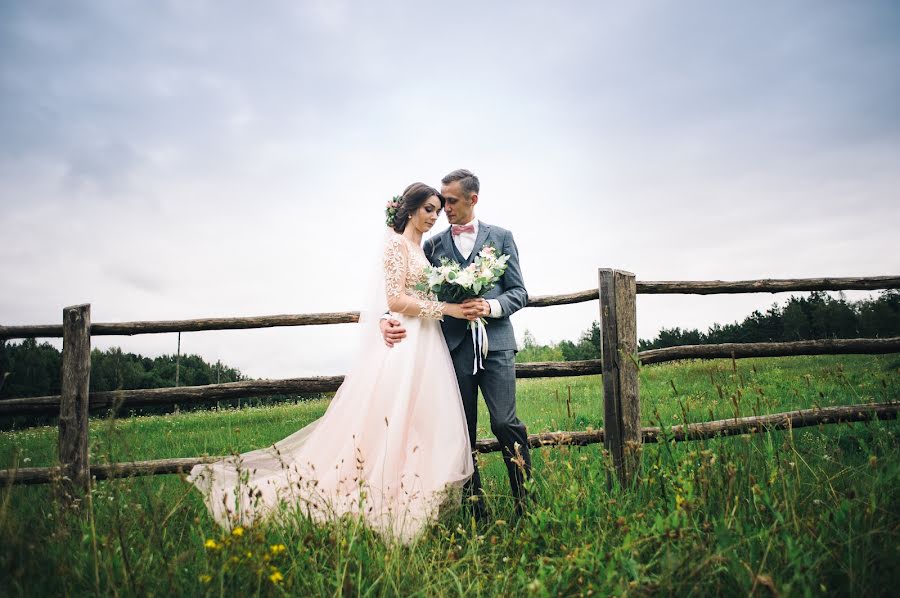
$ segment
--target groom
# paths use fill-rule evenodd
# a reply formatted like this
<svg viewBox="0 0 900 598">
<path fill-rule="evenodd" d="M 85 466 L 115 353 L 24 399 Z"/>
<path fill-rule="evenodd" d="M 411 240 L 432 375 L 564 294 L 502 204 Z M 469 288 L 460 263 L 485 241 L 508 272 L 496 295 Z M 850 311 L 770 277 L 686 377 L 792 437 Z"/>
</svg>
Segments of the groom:
<svg viewBox="0 0 900 598">
<path fill-rule="evenodd" d="M 517 249 L 511 233 L 507 230 L 478 221 L 475 217 L 474 209 L 479 200 L 479 180 L 472 172 L 460 168 L 442 178 L 441 193 L 445 199 L 445 212 L 452 227 L 426 240 L 423 251 L 433 265 L 439 265 L 442 256 L 465 267 L 473 261 L 486 243 L 492 244 L 500 254 L 510 255 L 506 271 L 497 284 L 481 298 L 467 300 L 463 305 L 467 317 L 489 317 L 487 329 L 489 351 L 481 369 L 472 374 L 476 356 L 467 320 L 444 318 L 442 327 L 455 369 L 467 421 L 470 441 L 474 450 L 476 440 L 477 398 L 480 389 L 489 411 L 491 429 L 500 443 L 518 513 L 523 512 L 525 496 L 524 479 L 530 476 L 531 467 L 526 428 L 516 415 L 515 376 L 515 359 L 516 344 L 509 316 L 525 306 L 528 300 L 519 264 Z M 466 488 L 476 519 L 483 520 L 486 516 L 480 474 L 475 459 L 475 471 Z M 401 341 L 406 331 L 397 320 L 384 319 L 381 323 L 382 334 L 388 347 Z"/>
</svg>

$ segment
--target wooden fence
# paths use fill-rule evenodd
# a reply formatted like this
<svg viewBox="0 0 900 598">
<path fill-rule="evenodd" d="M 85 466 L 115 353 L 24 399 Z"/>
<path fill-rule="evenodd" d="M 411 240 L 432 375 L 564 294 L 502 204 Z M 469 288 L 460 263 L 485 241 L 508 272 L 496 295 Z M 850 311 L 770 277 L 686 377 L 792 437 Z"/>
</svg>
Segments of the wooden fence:
<svg viewBox="0 0 900 598">
<path fill-rule="evenodd" d="M 599 300 L 602 344 L 600 360 L 517 364 L 517 378 L 576 376 L 602 374 L 604 429 L 584 432 L 558 432 L 529 435 L 530 446 L 604 444 L 611 456 L 620 482 L 627 483 L 638 474 L 640 444 L 656 442 L 664 435 L 660 428 L 640 426 L 638 366 L 689 358 L 750 357 L 831 354 L 879 354 L 900 352 L 900 337 L 879 339 L 829 339 L 780 343 L 755 343 L 682 346 L 638 352 L 636 333 L 636 294 L 705 294 L 837 290 L 900 289 L 900 276 L 730 281 L 637 281 L 631 272 L 600 268 L 598 288 L 571 294 L 531 297 L 527 307 L 544 307 Z M 89 392 L 91 335 L 119 335 L 351 323 L 358 321 L 358 312 L 352 312 L 120 323 L 91 323 L 89 304 L 64 308 L 62 326 L 0 326 L 0 339 L 63 337 L 61 395 L 0 401 L 0 416 L 59 414 L 59 467 L 0 469 L 0 483 L 34 484 L 58 481 L 74 491 L 88 488 L 92 478 L 99 480 L 126 476 L 178 473 L 220 457 L 193 457 L 98 465 L 88 464 L 88 412 L 123 408 L 205 402 L 273 394 L 335 391 L 343 381 L 343 376 L 312 377 L 277 380 L 250 381 L 191 387 Z M 673 426 L 670 436 L 678 441 L 834 423 L 896 418 L 900 403 L 895 402 L 843 406 Z M 478 440 L 476 451 L 489 452 L 501 450 L 495 439 Z"/>
</svg>

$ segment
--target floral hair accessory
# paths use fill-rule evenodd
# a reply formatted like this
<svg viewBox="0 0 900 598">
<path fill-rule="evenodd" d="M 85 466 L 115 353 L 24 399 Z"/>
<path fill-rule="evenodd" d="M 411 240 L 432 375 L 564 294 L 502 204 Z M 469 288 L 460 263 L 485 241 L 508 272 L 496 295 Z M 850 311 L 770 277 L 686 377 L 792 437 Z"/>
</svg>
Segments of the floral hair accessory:
<svg viewBox="0 0 900 598">
<path fill-rule="evenodd" d="M 393 228 L 396 214 L 402 203 L 402 196 L 394 196 L 391 200 L 387 202 L 385 210 L 386 218 L 386 226 Z"/>
</svg>

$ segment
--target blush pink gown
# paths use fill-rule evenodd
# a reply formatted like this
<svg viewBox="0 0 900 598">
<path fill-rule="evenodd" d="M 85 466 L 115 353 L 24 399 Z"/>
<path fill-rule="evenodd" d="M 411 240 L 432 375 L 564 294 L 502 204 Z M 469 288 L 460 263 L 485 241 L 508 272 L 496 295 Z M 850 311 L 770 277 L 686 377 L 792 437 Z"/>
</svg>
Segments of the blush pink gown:
<svg viewBox="0 0 900 598">
<path fill-rule="evenodd" d="M 365 358 L 359 360 L 335 395 L 323 417 L 271 446 L 193 468 L 188 478 L 199 489 L 214 520 L 228 529 L 270 517 L 305 516 L 322 523 L 345 516 L 362 517 L 365 523 L 386 538 L 409 543 L 437 518 L 441 508 L 459 505 L 459 490 L 473 473 L 472 453 L 455 373 L 440 326 L 441 304 L 413 287 L 423 279 L 423 269 L 428 263 L 420 247 L 400 235 L 390 234 L 384 249 L 385 288 L 392 315 L 406 326 L 407 337 L 392 348 L 385 347 L 378 333 L 364 349 Z M 378 327 L 375 321 L 359 325 Z"/>
</svg>

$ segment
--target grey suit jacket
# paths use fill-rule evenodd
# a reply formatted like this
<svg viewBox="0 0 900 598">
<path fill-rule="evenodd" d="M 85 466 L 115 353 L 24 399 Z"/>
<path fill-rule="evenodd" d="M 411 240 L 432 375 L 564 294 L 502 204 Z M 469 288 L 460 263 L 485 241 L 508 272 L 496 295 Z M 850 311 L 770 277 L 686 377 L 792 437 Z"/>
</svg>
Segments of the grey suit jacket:
<svg viewBox="0 0 900 598">
<path fill-rule="evenodd" d="M 494 287 L 484 295 L 484 299 L 496 299 L 502 308 L 502 318 L 486 318 L 489 350 L 517 350 L 512 324 L 508 317 L 525 306 L 528 299 L 519 263 L 517 248 L 510 231 L 479 221 L 478 233 L 473 250 L 468 259 L 463 259 L 455 247 L 449 228 L 427 240 L 424 245 L 424 253 L 433 265 L 439 265 L 441 257 L 445 257 L 465 267 L 474 259 L 486 243 L 492 243 L 499 253 L 510 255 L 505 273 Z M 445 316 L 442 326 L 446 341 L 450 350 L 454 350 L 465 339 L 471 339 L 471 334 L 467 328 L 468 321 Z"/>
</svg>

